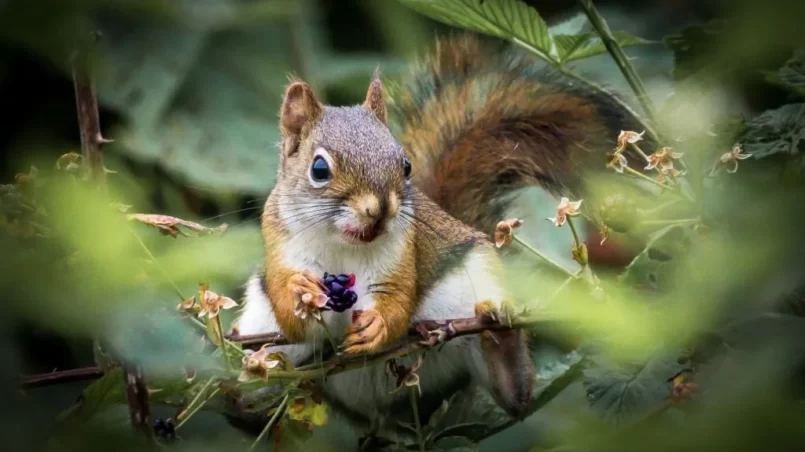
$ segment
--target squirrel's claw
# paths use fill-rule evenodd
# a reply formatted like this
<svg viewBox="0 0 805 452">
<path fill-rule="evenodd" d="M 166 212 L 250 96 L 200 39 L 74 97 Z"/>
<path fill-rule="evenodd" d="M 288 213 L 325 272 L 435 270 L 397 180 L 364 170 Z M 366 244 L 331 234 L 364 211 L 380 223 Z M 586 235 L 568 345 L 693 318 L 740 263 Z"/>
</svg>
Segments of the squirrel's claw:
<svg viewBox="0 0 805 452">
<path fill-rule="evenodd" d="M 508 301 L 501 302 L 499 307 L 492 301 L 487 300 L 475 303 L 475 313 L 476 317 L 493 321 L 511 327 L 516 316 L 516 310 L 513 304 Z"/>
<path fill-rule="evenodd" d="M 289 279 L 288 285 L 297 303 L 302 302 L 311 307 L 315 307 L 319 308 L 325 305 L 327 301 L 327 295 L 319 277 L 307 270 L 302 271 L 292 275 Z"/>
<path fill-rule="evenodd" d="M 359 317 L 348 328 L 343 345 L 345 354 L 352 354 L 372 352 L 376 351 L 385 344 L 388 334 L 386 324 L 380 314 L 374 310 L 368 310 L 361 313 Z"/>
</svg>

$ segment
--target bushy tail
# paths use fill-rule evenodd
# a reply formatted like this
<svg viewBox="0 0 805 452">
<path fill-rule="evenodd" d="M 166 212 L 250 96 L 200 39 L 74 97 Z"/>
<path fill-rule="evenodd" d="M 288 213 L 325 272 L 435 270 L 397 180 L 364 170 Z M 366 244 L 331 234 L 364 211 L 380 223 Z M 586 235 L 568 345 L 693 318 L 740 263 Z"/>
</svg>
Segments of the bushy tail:
<svg viewBox="0 0 805 452">
<path fill-rule="evenodd" d="M 416 185 L 454 217 L 488 234 L 505 214 L 511 197 L 505 196 L 517 188 L 537 184 L 556 195 L 581 194 L 584 171 L 592 167 L 604 170 L 607 153 L 613 150 L 619 130 L 630 129 L 631 116 L 610 99 L 584 89 L 516 47 L 466 34 L 440 40 L 401 85 L 395 87 L 391 111 L 400 139 L 411 157 Z"/>
</svg>

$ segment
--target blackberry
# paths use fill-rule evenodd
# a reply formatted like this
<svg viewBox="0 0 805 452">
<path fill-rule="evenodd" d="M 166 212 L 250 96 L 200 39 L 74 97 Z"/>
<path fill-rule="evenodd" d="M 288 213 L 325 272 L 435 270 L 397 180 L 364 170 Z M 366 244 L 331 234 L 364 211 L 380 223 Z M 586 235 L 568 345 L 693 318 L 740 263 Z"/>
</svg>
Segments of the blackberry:
<svg viewBox="0 0 805 452">
<path fill-rule="evenodd" d="M 324 284 L 326 288 L 329 299 L 326 306 L 336 312 L 343 312 L 351 308 L 357 300 L 357 294 L 351 289 L 354 285 L 356 277 L 352 274 L 342 274 L 336 275 L 325 273 L 323 279 Z"/>
<path fill-rule="evenodd" d="M 154 435 L 159 438 L 164 439 L 168 441 L 172 441 L 175 437 L 175 428 L 171 419 L 165 420 L 159 418 L 154 421 L 153 425 Z"/>
</svg>

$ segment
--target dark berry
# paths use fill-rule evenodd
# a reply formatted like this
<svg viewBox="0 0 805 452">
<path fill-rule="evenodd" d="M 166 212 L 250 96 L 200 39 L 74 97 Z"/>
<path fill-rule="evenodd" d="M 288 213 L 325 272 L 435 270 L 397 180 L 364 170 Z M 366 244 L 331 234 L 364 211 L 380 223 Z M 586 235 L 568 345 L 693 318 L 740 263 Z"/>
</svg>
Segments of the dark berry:
<svg viewBox="0 0 805 452">
<path fill-rule="evenodd" d="M 171 420 L 156 419 L 153 424 L 154 435 L 159 438 L 171 441 L 175 438 L 175 428 Z"/>
<path fill-rule="evenodd" d="M 357 293 L 349 289 L 354 286 L 355 280 L 355 276 L 351 274 L 349 275 L 345 274 L 333 275 L 325 272 L 323 280 L 329 299 L 326 307 L 336 312 L 343 312 L 351 308 L 357 300 Z"/>
</svg>

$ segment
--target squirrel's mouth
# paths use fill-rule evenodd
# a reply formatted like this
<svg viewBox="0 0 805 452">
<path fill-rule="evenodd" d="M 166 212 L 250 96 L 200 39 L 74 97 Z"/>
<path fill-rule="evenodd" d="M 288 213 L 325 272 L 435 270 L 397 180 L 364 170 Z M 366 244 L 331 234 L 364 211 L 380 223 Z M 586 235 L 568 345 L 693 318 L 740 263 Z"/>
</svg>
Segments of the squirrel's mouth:
<svg viewBox="0 0 805 452">
<path fill-rule="evenodd" d="M 379 225 L 374 225 L 370 226 L 358 227 L 346 226 L 344 229 L 344 235 L 353 241 L 356 241 L 364 243 L 370 243 L 383 233 L 383 228 Z"/>
</svg>

